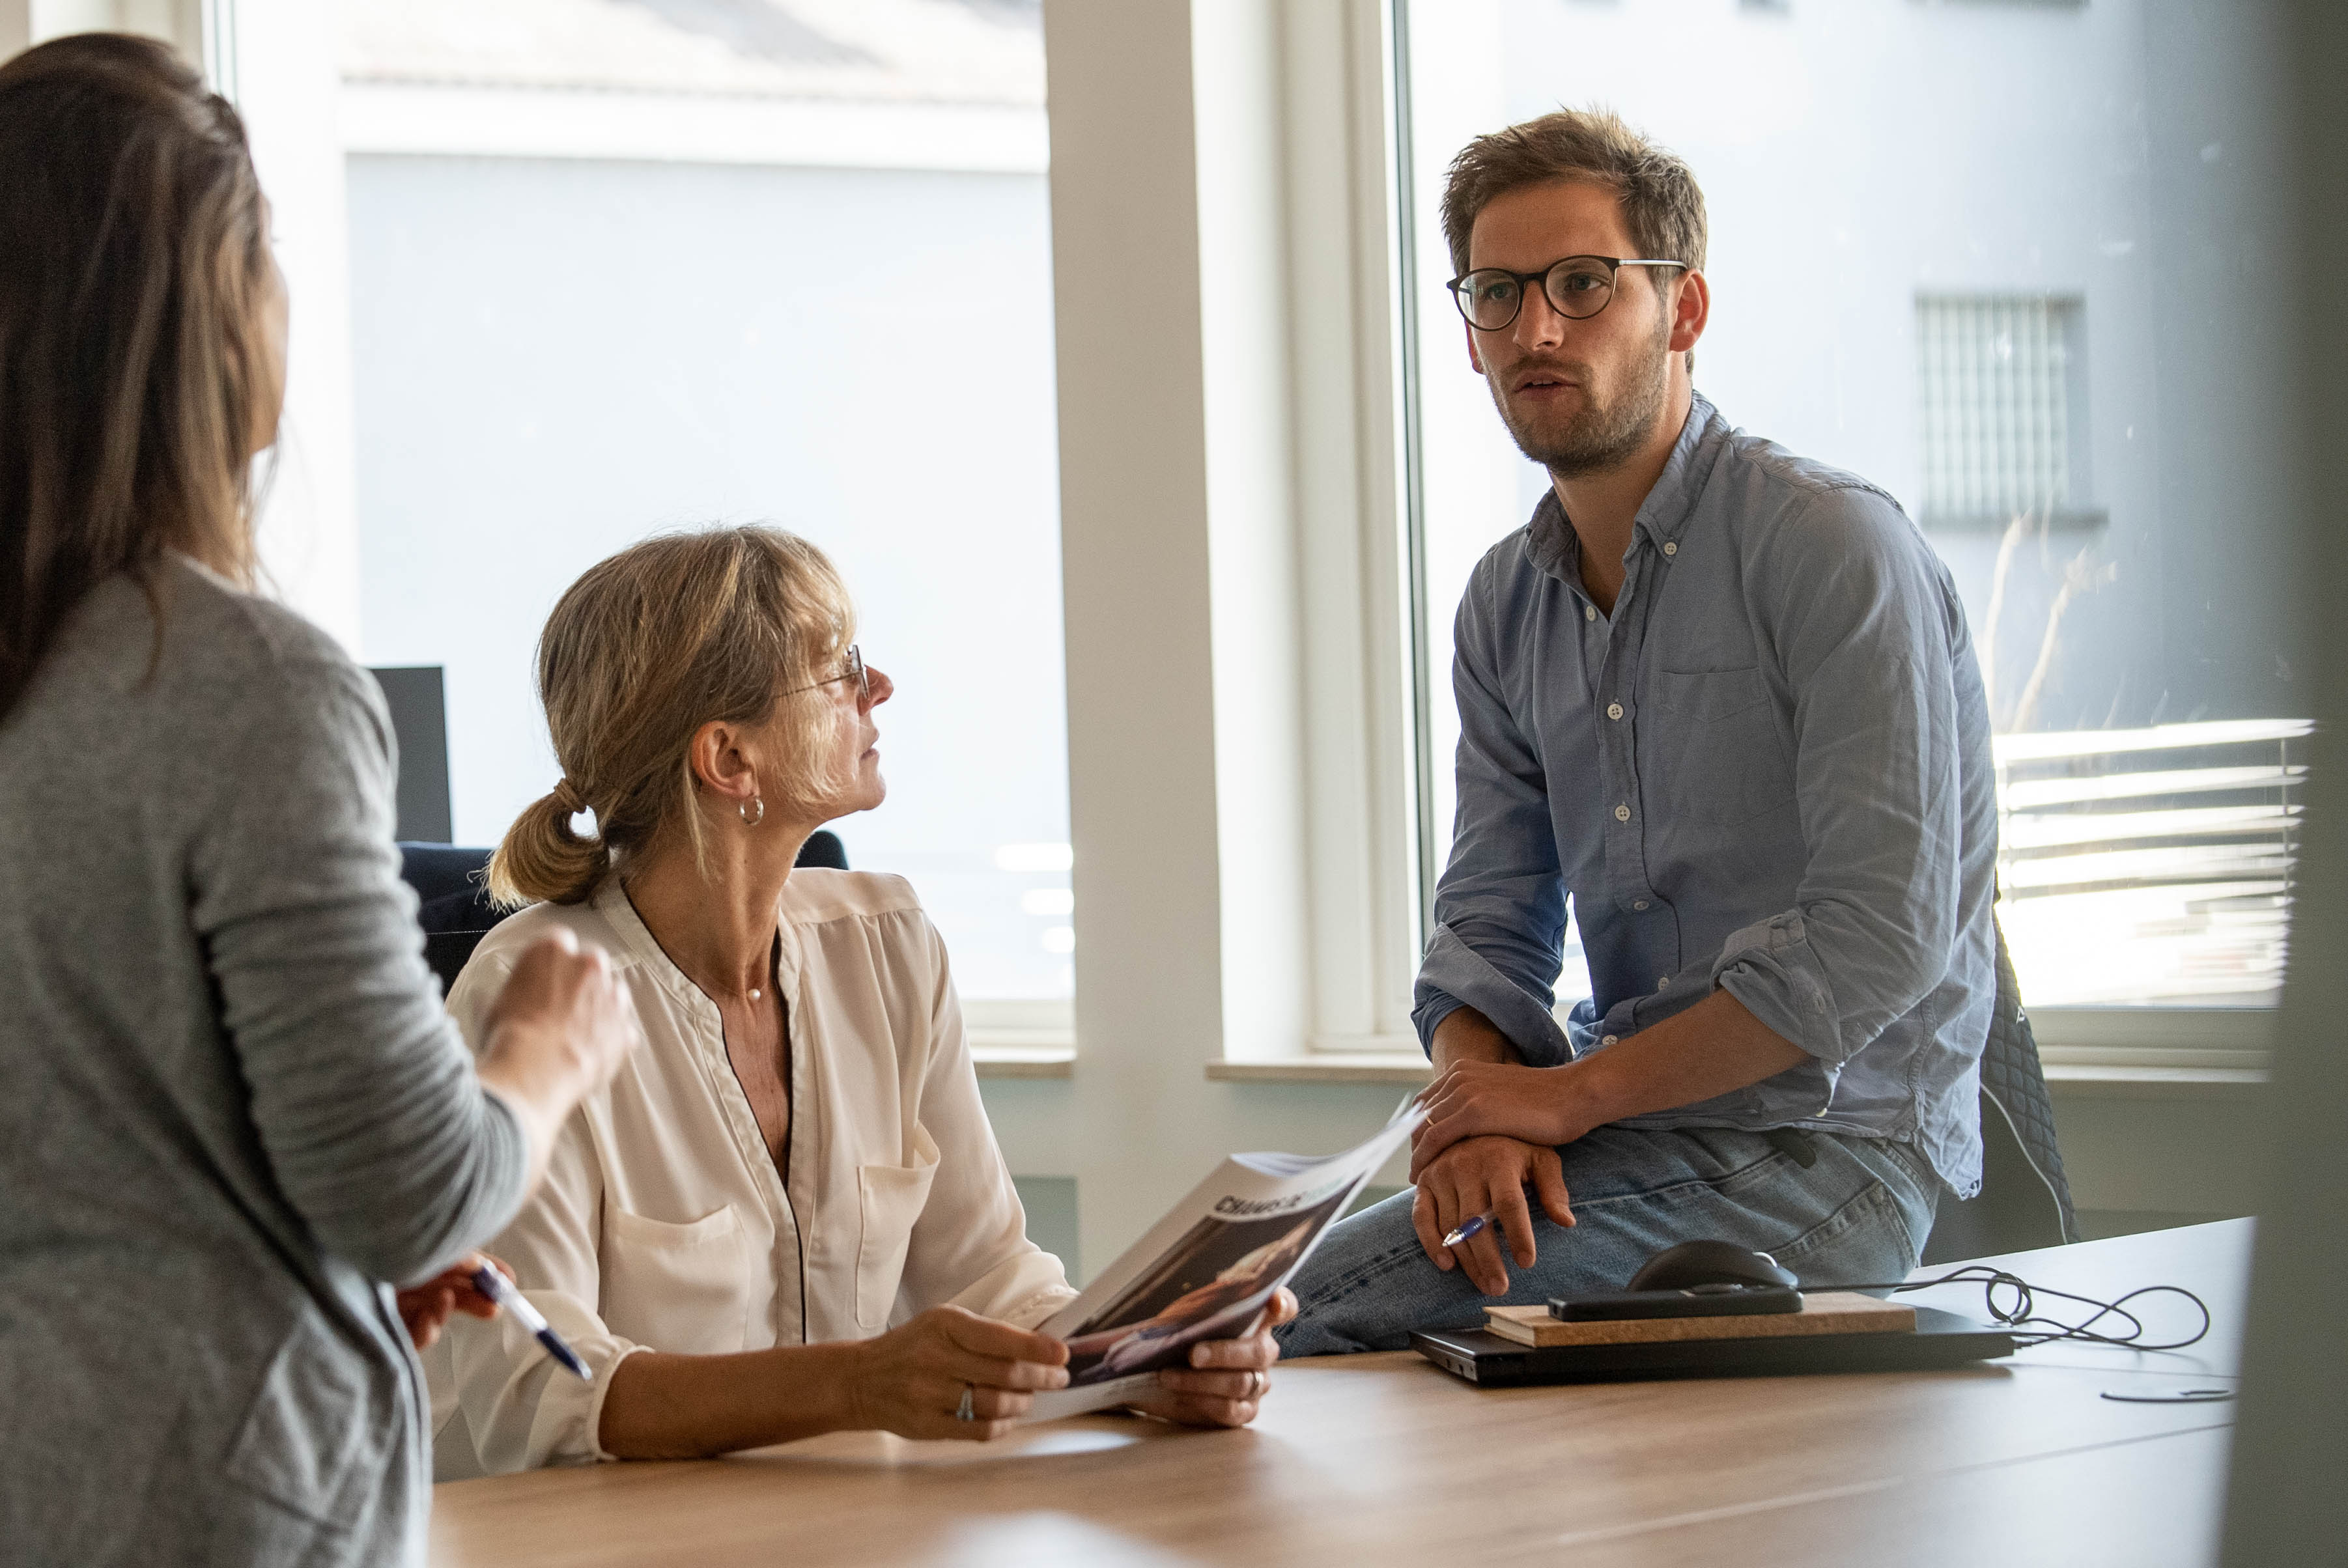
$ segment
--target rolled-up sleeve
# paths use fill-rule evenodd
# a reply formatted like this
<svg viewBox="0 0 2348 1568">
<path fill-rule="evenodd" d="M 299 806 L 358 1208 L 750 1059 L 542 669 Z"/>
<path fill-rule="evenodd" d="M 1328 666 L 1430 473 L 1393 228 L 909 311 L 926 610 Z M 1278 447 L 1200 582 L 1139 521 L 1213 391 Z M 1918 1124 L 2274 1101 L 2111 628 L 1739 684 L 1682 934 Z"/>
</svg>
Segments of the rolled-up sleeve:
<svg viewBox="0 0 2348 1568">
<path fill-rule="evenodd" d="M 554 1143 L 543 1183 L 511 1225 L 494 1239 L 495 1251 L 525 1286 L 523 1293 L 594 1375 L 584 1382 L 557 1365 L 510 1312 L 487 1321 L 455 1316 L 426 1359 L 434 1396 L 438 1480 L 613 1459 L 600 1442 L 601 1410 L 618 1362 L 644 1347 L 613 1331 L 601 1317 L 602 1268 L 596 1240 L 603 1194 L 602 1171 L 585 1114 L 574 1111 Z M 477 1050 L 485 1040 L 487 1014 L 511 973 L 511 962 L 501 956 L 469 964 L 450 999 L 450 1009 Z"/>
<path fill-rule="evenodd" d="M 1570 1059 L 1571 1050 L 1550 1012 L 1564 943 L 1566 904 L 1542 764 L 1512 716 L 1500 689 L 1494 645 L 1498 617 L 1492 602 L 1495 557 L 1488 556 L 1476 570 L 1455 620 L 1453 685 L 1461 728 L 1456 761 L 1457 805 L 1453 847 L 1436 897 L 1436 927 L 1416 979 L 1413 1022 L 1428 1052 L 1441 1020 L 1462 1006 L 1473 1008 L 1509 1038 L 1529 1063 L 1552 1066 Z"/>
<path fill-rule="evenodd" d="M 1757 559 L 1756 585 L 1770 604 L 1778 660 L 1795 700 L 1796 781 L 1807 859 L 1793 907 L 1733 932 L 1714 963 L 1713 978 L 1765 1024 L 1835 1071 L 1915 1007 L 1946 973 L 1959 929 L 1962 846 L 1959 718 L 1948 596 L 1925 544 L 1891 502 L 1864 488 L 1837 488 L 1816 494 Z"/>
</svg>

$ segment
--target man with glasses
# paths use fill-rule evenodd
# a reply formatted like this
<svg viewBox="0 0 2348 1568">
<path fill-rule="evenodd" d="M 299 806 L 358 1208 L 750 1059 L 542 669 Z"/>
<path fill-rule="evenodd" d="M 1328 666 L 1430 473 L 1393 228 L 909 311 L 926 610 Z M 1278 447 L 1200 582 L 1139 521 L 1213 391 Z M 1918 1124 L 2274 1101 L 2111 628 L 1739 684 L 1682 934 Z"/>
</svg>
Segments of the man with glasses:
<svg viewBox="0 0 2348 1568">
<path fill-rule="evenodd" d="M 1416 989 L 1415 1020 L 1436 1066 L 1406 1192 L 1335 1227 L 1295 1282 L 1303 1313 L 1282 1336 L 1286 1355 L 1402 1348 L 1411 1327 L 1470 1319 L 1483 1304 L 1622 1286 L 1648 1256 L 1680 1241 L 1715 1237 L 1767 1252 L 1810 1285 L 1898 1278 L 1916 1264 L 1942 1189 L 1966 1198 L 1980 1187 L 1977 1067 L 1994 996 L 1994 788 L 1984 692 L 1952 579 L 1892 498 L 1867 482 L 1735 430 L 1692 385 L 1694 349 L 1708 321 L 1704 200 L 1687 166 L 1608 115 L 1562 111 L 1476 139 L 1454 161 L 1441 209 L 1469 357 L 1511 436 L 1552 481 L 1531 519 L 1482 558 L 1457 613 L 1454 683 L 1460 720 L 1456 836 Z M 1561 1026 L 1550 1010 L 1570 896 L 1594 991 Z"/>
</svg>

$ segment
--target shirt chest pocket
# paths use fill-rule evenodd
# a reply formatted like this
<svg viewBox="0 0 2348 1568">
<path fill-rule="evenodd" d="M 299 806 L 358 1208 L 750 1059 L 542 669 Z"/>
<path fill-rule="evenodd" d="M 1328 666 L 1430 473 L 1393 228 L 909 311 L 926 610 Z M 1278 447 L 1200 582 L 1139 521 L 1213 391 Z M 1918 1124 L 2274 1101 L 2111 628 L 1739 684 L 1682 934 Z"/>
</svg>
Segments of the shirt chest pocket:
<svg viewBox="0 0 2348 1568">
<path fill-rule="evenodd" d="M 938 1167 L 939 1151 L 926 1131 L 915 1124 L 910 1164 L 864 1164 L 858 1167 L 861 1229 L 856 1269 L 856 1316 L 860 1329 L 875 1334 L 887 1327 L 890 1312 L 899 1294 L 912 1231 L 924 1208 Z"/>
<path fill-rule="evenodd" d="M 752 1274 L 748 1238 L 736 1208 L 729 1204 L 690 1223 L 664 1222 L 613 1207 L 606 1209 L 601 1260 L 602 1318 L 614 1333 L 648 1348 L 675 1353 L 726 1353 L 746 1349 Z"/>
<path fill-rule="evenodd" d="M 1738 825 L 1788 804 L 1795 795 L 1789 750 L 1767 682 L 1757 666 L 1726 670 L 1654 672 L 1642 737 L 1643 767 L 1650 794 L 1660 794 L 1671 819 L 1718 826 Z"/>
</svg>

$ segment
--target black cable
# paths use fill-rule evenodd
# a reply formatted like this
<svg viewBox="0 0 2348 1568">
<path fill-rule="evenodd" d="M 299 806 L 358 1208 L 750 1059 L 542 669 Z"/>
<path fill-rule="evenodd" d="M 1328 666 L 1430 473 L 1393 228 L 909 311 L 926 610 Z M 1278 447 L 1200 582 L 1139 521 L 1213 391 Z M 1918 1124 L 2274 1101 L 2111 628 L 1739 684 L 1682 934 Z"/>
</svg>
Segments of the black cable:
<svg viewBox="0 0 2348 1568">
<path fill-rule="evenodd" d="M 2210 1332 L 2211 1317 L 2206 1304 L 2189 1289 L 2170 1285 L 2157 1285 L 2133 1290 L 2108 1303 L 2044 1286 L 2034 1286 L 2013 1274 L 1984 1265 L 1972 1265 L 1931 1280 L 1803 1286 L 1803 1291 L 1912 1291 L 1952 1284 L 1982 1283 L 1986 1310 L 1999 1324 L 2017 1329 L 2043 1324 L 2052 1330 L 2016 1338 L 2017 1348 L 2071 1339 L 2146 1351 L 2177 1350 L 2198 1343 Z M 2159 1293 L 2177 1294 L 2191 1303 L 2201 1316 L 2201 1326 L 2188 1337 L 2167 1343 L 2145 1343 L 2146 1326 L 2126 1305 L 2141 1296 Z M 2093 1315 L 2075 1326 L 2036 1314 L 2037 1298 L 2043 1295 L 2097 1308 Z M 2130 1326 L 2125 1332 L 2106 1333 L 2092 1327 L 2107 1317 L 2117 1317 Z M 2003 1287 L 2013 1294 L 2003 1307 L 1997 1293 Z"/>
</svg>

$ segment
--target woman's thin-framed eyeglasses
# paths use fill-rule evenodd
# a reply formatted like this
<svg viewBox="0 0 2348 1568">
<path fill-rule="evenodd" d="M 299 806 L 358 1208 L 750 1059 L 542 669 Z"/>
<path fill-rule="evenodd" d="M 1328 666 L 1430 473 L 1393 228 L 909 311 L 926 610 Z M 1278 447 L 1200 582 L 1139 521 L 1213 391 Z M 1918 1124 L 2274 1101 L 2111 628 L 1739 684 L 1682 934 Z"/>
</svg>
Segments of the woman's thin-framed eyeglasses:
<svg viewBox="0 0 2348 1568">
<path fill-rule="evenodd" d="M 1580 321 L 1601 313 L 1612 297 L 1617 272 L 1622 267 L 1665 267 L 1687 269 L 1684 261 L 1651 259 L 1623 259 L 1585 255 L 1562 258 L 1538 272 L 1516 272 L 1498 268 L 1474 269 L 1446 284 L 1464 319 L 1478 331 L 1503 331 L 1518 318 L 1529 286 L 1540 284 L 1552 308 L 1561 316 Z"/>
<path fill-rule="evenodd" d="M 839 674 L 808 685 L 785 692 L 782 695 L 791 695 L 850 680 L 855 681 L 857 689 L 856 698 L 860 710 L 869 709 L 871 702 L 868 671 L 857 645 L 851 643 L 846 651 L 847 667 Z"/>
</svg>

